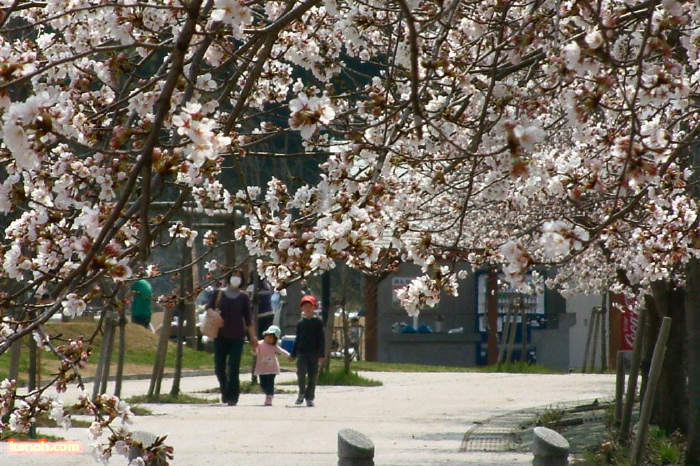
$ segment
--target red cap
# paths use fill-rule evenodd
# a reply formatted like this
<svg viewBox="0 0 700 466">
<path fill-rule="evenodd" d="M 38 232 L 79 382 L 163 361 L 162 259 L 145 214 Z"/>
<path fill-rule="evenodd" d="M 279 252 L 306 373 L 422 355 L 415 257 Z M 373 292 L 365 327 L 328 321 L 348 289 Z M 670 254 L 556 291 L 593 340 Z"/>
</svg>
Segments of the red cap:
<svg viewBox="0 0 700 466">
<path fill-rule="evenodd" d="M 317 306 L 317 302 L 316 298 L 312 295 L 305 295 L 301 298 L 300 305 L 302 305 L 306 302 L 310 302 L 315 307 Z"/>
</svg>

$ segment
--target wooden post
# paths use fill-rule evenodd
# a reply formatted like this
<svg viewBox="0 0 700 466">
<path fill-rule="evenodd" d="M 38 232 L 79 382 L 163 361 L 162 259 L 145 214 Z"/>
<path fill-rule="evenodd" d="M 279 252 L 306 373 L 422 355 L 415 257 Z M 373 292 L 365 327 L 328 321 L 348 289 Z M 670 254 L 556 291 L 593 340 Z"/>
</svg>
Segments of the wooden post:
<svg viewBox="0 0 700 466">
<path fill-rule="evenodd" d="M 603 303 L 599 309 L 600 317 L 600 327 L 601 331 L 600 335 L 601 349 L 601 353 L 600 357 L 601 361 L 601 372 L 605 373 L 608 368 L 607 341 L 606 335 L 607 331 L 606 318 L 607 313 L 606 310 L 607 309 L 606 302 L 606 294 L 603 298 Z"/>
<path fill-rule="evenodd" d="M 618 351 L 616 358 L 616 382 L 615 403 L 614 422 L 616 426 L 620 425 L 622 414 L 622 409 L 624 393 L 625 380 L 624 361 L 624 351 Z"/>
<path fill-rule="evenodd" d="M 591 344 L 592 351 L 590 359 L 590 373 L 595 373 L 595 365 L 597 348 L 601 317 L 599 308 L 595 308 L 592 315 L 593 331 L 593 338 Z"/>
<path fill-rule="evenodd" d="M 166 307 L 164 314 L 164 318 L 159 337 L 158 345 L 148 392 L 146 397 L 150 400 L 157 398 L 160 394 L 160 388 L 165 364 L 165 360 L 167 355 L 168 345 L 174 311 L 172 307 Z"/>
<path fill-rule="evenodd" d="M 582 374 L 587 372 L 588 361 L 591 344 L 591 340 L 593 333 L 594 324 L 595 318 L 595 308 L 592 308 L 591 315 L 589 319 L 589 324 L 586 341 L 582 366 Z"/>
<path fill-rule="evenodd" d="M 663 364 L 666 349 L 666 345 L 672 322 L 672 319 L 664 316 L 657 340 L 652 359 L 647 388 L 645 393 L 641 411 L 639 425 L 630 460 L 630 466 L 636 466 L 641 464 L 643 451 L 649 426 L 656 389 Z"/>
<path fill-rule="evenodd" d="M 499 364 L 507 361 L 507 348 L 511 327 L 512 310 L 508 307 L 506 311 L 505 315 L 503 319 L 503 326 L 501 334 L 501 339 L 499 347 L 498 357 L 496 363 Z"/>
</svg>

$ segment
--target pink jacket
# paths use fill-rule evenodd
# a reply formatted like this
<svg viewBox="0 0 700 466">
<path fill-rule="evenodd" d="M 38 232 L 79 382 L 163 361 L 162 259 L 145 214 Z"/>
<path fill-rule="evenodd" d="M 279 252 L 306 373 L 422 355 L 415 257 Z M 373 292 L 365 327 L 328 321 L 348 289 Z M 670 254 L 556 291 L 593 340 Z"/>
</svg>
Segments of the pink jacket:
<svg viewBox="0 0 700 466">
<path fill-rule="evenodd" d="M 254 372 L 255 375 L 276 374 L 280 374 L 280 367 L 276 354 L 282 354 L 289 357 L 289 353 L 278 345 L 271 345 L 261 339 L 255 353 L 257 355 L 256 364 Z"/>
</svg>

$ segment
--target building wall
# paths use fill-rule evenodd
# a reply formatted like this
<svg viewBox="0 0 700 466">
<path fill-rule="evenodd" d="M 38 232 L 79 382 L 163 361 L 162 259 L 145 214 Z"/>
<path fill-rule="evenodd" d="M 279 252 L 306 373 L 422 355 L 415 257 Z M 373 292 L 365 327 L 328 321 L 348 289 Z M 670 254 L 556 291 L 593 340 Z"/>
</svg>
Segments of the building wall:
<svg viewBox="0 0 700 466">
<path fill-rule="evenodd" d="M 476 344 L 480 338 L 476 330 L 476 287 L 474 275 L 470 275 L 467 279 L 460 281 L 460 291 L 458 297 L 443 295 L 437 307 L 424 309 L 415 319 L 407 314 L 406 310 L 397 306 L 393 299 L 394 278 L 412 278 L 421 275 L 420 267 L 410 264 L 402 264 L 398 273 L 390 275 L 378 285 L 378 360 L 384 362 L 394 362 L 465 367 L 474 366 L 476 359 Z M 398 324 L 412 325 L 416 328 L 422 325 L 428 325 L 434 330 L 441 325 L 443 332 L 430 334 L 420 333 L 413 334 L 397 333 L 391 330 Z M 463 328 L 463 333 L 447 333 L 450 329 Z M 436 318 L 442 315 L 443 322 L 437 325 Z"/>
<path fill-rule="evenodd" d="M 443 295 L 437 307 L 423 310 L 415 320 L 393 302 L 394 278 L 412 278 L 420 275 L 420 268 L 411 264 L 403 264 L 397 273 L 390 275 L 378 285 L 378 361 L 471 367 L 477 365 L 477 353 L 481 336 L 477 327 L 477 287 L 475 274 L 469 273 L 467 278 L 459 281 L 459 296 L 455 297 Z M 567 302 L 558 292 L 547 290 L 545 301 L 545 312 L 546 328 L 531 329 L 530 347 L 536 347 L 537 362 L 553 370 L 568 371 L 570 366 L 569 345 L 569 330 L 576 321 L 576 315 L 566 313 Z M 416 326 L 427 325 L 436 330 L 436 319 L 439 315 L 443 318 L 442 333 L 423 334 L 419 333 L 396 333 L 391 330 L 401 323 Z M 460 328 L 463 332 L 448 334 L 448 330 Z"/>
<path fill-rule="evenodd" d="M 593 308 L 597 306 L 601 306 L 602 298 L 600 295 L 579 295 L 574 297 L 567 299 L 567 311 L 576 316 L 575 325 L 571 328 L 570 337 L 569 355 L 570 363 L 570 370 L 577 372 L 581 372 L 583 368 L 584 357 L 586 342 L 590 330 L 591 322 L 591 313 Z M 596 368 L 600 368 L 600 358 L 596 357 Z M 600 347 L 598 347 L 597 354 L 600 355 Z"/>
</svg>

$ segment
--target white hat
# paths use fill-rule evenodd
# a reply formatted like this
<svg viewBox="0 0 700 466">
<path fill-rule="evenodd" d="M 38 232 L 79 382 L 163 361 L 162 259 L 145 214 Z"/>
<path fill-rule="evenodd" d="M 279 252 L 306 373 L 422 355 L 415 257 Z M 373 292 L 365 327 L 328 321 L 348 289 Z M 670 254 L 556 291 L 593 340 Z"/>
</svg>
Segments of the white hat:
<svg viewBox="0 0 700 466">
<path fill-rule="evenodd" d="M 268 334 L 275 335 L 277 339 L 280 339 L 281 335 L 281 329 L 277 326 L 273 325 L 263 332 L 263 336 Z"/>
</svg>

